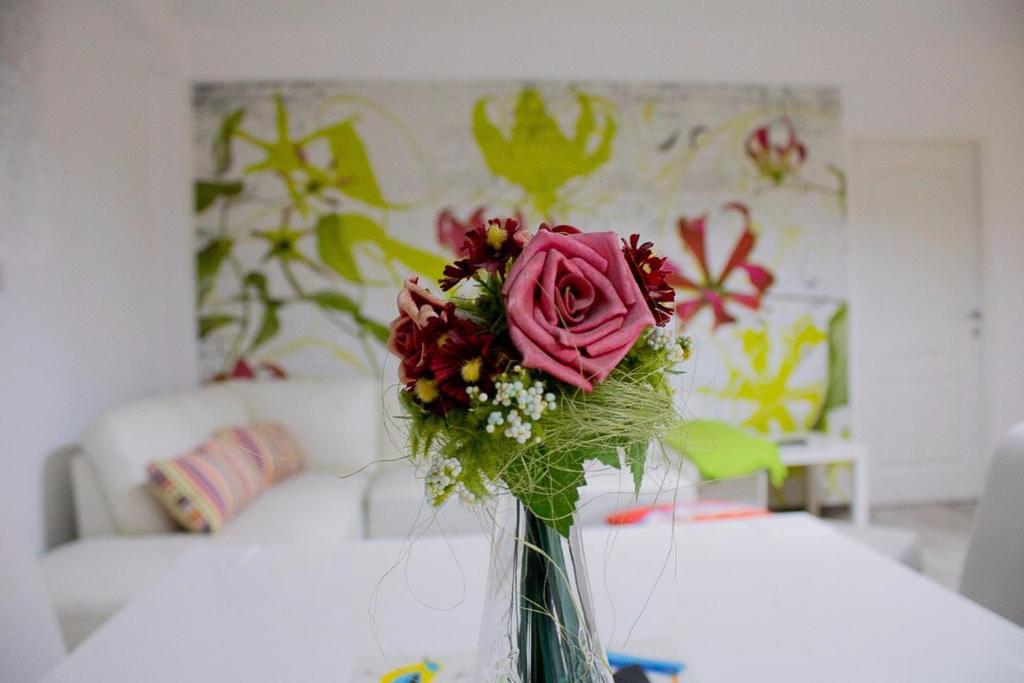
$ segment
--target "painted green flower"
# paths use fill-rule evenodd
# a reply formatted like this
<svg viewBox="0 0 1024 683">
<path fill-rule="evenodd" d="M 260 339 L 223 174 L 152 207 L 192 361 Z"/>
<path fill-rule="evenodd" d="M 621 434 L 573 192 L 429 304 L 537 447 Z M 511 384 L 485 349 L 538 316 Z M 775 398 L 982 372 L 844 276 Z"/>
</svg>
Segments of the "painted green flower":
<svg viewBox="0 0 1024 683">
<path fill-rule="evenodd" d="M 826 332 L 815 326 L 809 316 L 802 316 L 791 324 L 781 337 L 782 353 L 777 365 L 770 363 L 773 342 L 766 327 L 748 328 L 738 332 L 750 368 L 742 368 L 727 360 L 729 378 L 726 388 L 712 392 L 722 397 L 743 402 L 752 402 L 755 406 L 754 412 L 743 421 L 743 425 L 764 433 L 776 430 L 785 433 L 809 428 L 823 399 L 824 388 L 821 380 L 797 384 L 793 383 L 793 375 L 805 358 L 807 348 L 821 344 L 827 340 Z M 807 403 L 811 409 L 804 424 L 799 424 L 791 411 L 793 404 Z"/>
<path fill-rule="evenodd" d="M 610 115 L 604 114 L 600 127 L 594 111 L 594 99 L 584 93 L 576 93 L 579 111 L 571 136 L 564 134 L 556 120 L 550 116 L 543 98 L 535 89 L 527 88 L 521 92 L 515 108 L 513 125 L 506 135 L 490 119 L 488 113 L 489 98 L 478 99 L 473 111 L 473 134 L 490 171 L 521 187 L 535 210 L 547 219 L 563 200 L 559 193 L 571 179 L 590 175 L 609 159 L 617 125 Z"/>
</svg>

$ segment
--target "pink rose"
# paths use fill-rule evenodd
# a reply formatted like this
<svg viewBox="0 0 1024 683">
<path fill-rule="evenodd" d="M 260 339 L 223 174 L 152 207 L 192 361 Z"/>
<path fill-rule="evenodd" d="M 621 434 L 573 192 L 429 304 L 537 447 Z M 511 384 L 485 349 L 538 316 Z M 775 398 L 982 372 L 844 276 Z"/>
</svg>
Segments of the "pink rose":
<svg viewBox="0 0 1024 683">
<path fill-rule="evenodd" d="M 569 234 L 568 230 L 556 232 L 543 228 L 532 240 L 512 266 L 503 289 L 511 340 L 522 355 L 523 366 L 541 370 L 560 380 L 589 392 L 615 368 L 647 327 L 656 325 L 654 319 L 620 248 L 615 232 Z"/>
</svg>

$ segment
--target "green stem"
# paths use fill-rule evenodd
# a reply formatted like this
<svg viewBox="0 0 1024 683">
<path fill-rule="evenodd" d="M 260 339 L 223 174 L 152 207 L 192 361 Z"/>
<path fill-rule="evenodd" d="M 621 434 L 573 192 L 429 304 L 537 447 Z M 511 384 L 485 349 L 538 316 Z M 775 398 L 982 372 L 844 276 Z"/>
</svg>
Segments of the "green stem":
<svg viewBox="0 0 1024 683">
<path fill-rule="evenodd" d="M 561 683 L 580 680 L 579 676 L 587 671 L 585 644 L 580 642 L 579 606 L 574 600 L 569 571 L 562 548 L 562 536 L 523 505 L 523 550 L 519 634 L 519 677 L 525 683 Z"/>
</svg>

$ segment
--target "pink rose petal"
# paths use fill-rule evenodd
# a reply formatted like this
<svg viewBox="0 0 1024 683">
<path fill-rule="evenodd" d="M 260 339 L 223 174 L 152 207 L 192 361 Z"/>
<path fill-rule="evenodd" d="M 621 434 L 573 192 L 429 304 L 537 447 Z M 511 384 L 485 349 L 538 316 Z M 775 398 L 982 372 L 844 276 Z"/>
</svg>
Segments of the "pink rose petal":
<svg viewBox="0 0 1024 683">
<path fill-rule="evenodd" d="M 656 323 L 620 249 L 618 237 L 613 232 L 569 234 L 540 230 L 513 264 L 503 288 L 510 335 L 513 343 L 522 355 L 522 364 L 589 392 L 595 382 L 603 381 L 629 351 L 645 328 Z"/>
</svg>

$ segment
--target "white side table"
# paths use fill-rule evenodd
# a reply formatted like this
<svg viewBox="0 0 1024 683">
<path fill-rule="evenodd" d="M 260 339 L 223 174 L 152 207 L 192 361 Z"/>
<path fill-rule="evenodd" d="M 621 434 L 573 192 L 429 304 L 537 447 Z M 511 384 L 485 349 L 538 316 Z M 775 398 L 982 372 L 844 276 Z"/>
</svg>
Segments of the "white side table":
<svg viewBox="0 0 1024 683">
<path fill-rule="evenodd" d="M 831 464 L 848 463 L 853 467 L 853 490 L 851 496 L 852 521 L 858 526 L 868 526 L 870 513 L 869 480 L 868 472 L 869 462 L 869 451 L 863 444 L 847 439 L 821 435 L 809 435 L 800 443 L 780 444 L 780 455 L 783 462 L 787 467 L 801 466 L 809 468 L 808 508 L 816 514 L 820 508 L 815 471 Z"/>
</svg>

